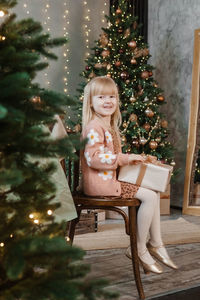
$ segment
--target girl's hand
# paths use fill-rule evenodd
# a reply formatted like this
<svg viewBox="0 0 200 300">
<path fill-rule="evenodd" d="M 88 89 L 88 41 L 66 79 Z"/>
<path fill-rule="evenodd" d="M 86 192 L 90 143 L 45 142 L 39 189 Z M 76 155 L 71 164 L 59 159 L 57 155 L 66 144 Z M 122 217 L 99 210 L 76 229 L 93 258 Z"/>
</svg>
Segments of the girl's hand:
<svg viewBox="0 0 200 300">
<path fill-rule="evenodd" d="M 139 164 L 145 162 L 146 158 L 141 155 L 133 154 L 129 154 L 129 164 L 133 163 L 134 164 Z"/>
</svg>

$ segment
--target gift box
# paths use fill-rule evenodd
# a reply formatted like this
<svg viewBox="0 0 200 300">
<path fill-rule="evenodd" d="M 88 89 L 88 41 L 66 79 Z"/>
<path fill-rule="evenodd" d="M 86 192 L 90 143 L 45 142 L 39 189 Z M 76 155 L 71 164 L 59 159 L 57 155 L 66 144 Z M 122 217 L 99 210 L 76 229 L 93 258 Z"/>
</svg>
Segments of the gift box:
<svg viewBox="0 0 200 300">
<path fill-rule="evenodd" d="M 149 163 L 145 163 L 134 165 L 128 165 L 121 167 L 120 168 L 118 179 L 120 181 L 136 184 L 142 187 L 156 191 L 163 192 L 165 192 L 169 183 L 173 169 L 173 167 L 168 165 L 157 162 L 156 164 Z"/>
</svg>

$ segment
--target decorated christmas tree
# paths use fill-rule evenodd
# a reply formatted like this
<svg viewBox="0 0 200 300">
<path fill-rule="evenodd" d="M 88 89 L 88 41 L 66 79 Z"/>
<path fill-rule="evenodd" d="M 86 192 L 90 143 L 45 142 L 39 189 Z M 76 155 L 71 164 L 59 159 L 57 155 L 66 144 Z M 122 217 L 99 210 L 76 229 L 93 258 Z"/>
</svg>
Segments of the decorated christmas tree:
<svg viewBox="0 0 200 300">
<path fill-rule="evenodd" d="M 82 75 L 88 81 L 97 76 L 107 76 L 112 77 L 117 84 L 119 91 L 121 103 L 120 103 L 123 122 L 121 128 L 123 147 L 123 152 L 134 153 L 144 153 L 154 155 L 160 160 L 165 163 L 175 164 L 173 160 L 173 148 L 169 141 L 165 141 L 169 134 L 168 126 L 168 122 L 165 117 L 160 111 L 161 106 L 166 103 L 165 98 L 162 91 L 153 77 L 153 73 L 154 67 L 148 63 L 149 53 L 148 45 L 144 43 L 143 38 L 138 32 L 140 25 L 137 24 L 137 18 L 132 16 L 128 2 L 125 0 L 118 0 L 118 7 L 112 6 L 110 17 L 106 16 L 108 23 L 108 28 L 102 28 L 102 33 L 100 37 L 92 51 L 91 55 L 87 58 L 85 70 Z M 80 94 L 79 103 L 83 96 L 83 89 L 86 83 L 85 79 L 78 90 Z M 81 103 L 79 109 L 81 110 Z"/>
<path fill-rule="evenodd" d="M 43 70 L 48 64 L 41 61 L 41 57 L 57 58 L 49 49 L 64 44 L 67 40 L 63 38 L 51 39 L 48 34 L 42 33 L 42 28 L 40 24 L 31 19 L 16 21 L 16 16 L 9 13 L 10 9 L 16 5 L 16 0 L 0 0 L 0 124 L 1 128 L 0 135 L 0 266 L 0 300 L 60 299 L 97 299 L 101 297 L 107 299 L 115 296 L 103 290 L 104 282 L 100 281 L 89 281 L 84 278 L 89 268 L 80 262 L 84 254 L 82 250 L 69 246 L 64 239 L 65 223 L 58 224 L 54 220 L 54 210 L 61 204 L 53 202 L 55 194 L 55 185 L 50 179 L 52 174 L 55 170 L 55 164 L 51 162 L 60 156 L 74 157 L 74 149 L 79 146 L 79 137 L 64 138 L 58 141 L 51 139 L 48 128 L 55 122 L 54 114 L 63 114 L 63 109 L 73 102 L 66 95 L 43 89 L 34 80 L 38 71 Z"/>
</svg>

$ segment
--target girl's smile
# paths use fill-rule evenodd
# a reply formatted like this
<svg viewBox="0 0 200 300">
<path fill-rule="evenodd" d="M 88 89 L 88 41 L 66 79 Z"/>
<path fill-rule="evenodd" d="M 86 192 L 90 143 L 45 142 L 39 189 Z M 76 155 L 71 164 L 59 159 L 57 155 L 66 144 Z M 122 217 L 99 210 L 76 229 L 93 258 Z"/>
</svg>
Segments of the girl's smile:
<svg viewBox="0 0 200 300">
<path fill-rule="evenodd" d="M 116 95 L 97 95 L 92 97 L 92 106 L 95 112 L 101 115 L 102 116 L 111 116 L 115 111 L 117 107 L 117 100 L 115 96 Z"/>
</svg>

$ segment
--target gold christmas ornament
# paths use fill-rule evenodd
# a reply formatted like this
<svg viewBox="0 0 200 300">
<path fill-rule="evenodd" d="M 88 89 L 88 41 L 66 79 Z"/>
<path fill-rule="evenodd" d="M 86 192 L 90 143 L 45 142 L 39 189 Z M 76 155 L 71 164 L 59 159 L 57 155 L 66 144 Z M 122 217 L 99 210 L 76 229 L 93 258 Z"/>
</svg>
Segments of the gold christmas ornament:
<svg viewBox="0 0 200 300">
<path fill-rule="evenodd" d="M 150 118 L 154 116 L 154 112 L 150 109 L 148 107 L 145 111 L 146 116 L 150 117 Z"/>
<path fill-rule="evenodd" d="M 150 141 L 149 143 L 149 147 L 153 150 L 154 150 L 158 147 L 158 143 L 155 141 Z"/>
<path fill-rule="evenodd" d="M 110 51 L 108 50 L 104 50 L 101 52 L 101 56 L 106 57 L 110 55 Z"/>
<path fill-rule="evenodd" d="M 148 78 L 149 76 L 149 72 L 148 71 L 144 71 L 141 73 L 141 77 L 144 79 Z"/>
<path fill-rule="evenodd" d="M 133 40 L 129 42 L 128 41 L 128 46 L 133 49 L 135 49 L 137 45 L 135 41 Z"/>
<path fill-rule="evenodd" d="M 131 114 L 129 118 L 130 121 L 133 122 L 137 122 L 137 120 L 138 118 L 136 114 Z"/>
<path fill-rule="evenodd" d="M 118 15 L 122 13 L 122 11 L 119 7 L 116 11 L 117 16 Z"/>
<path fill-rule="evenodd" d="M 98 63 L 97 63 L 93 66 L 97 69 L 101 69 L 102 68 L 102 64 Z"/>
<path fill-rule="evenodd" d="M 146 139 L 143 137 L 142 136 L 139 140 L 139 141 L 141 145 L 145 145 L 147 143 L 147 139 Z"/>
<path fill-rule="evenodd" d="M 145 123 L 143 126 L 143 128 L 147 131 L 149 131 L 151 127 L 152 126 L 148 123 Z"/>
<path fill-rule="evenodd" d="M 124 30 L 120 27 L 118 30 L 119 33 L 122 33 L 123 31 Z"/>
<path fill-rule="evenodd" d="M 120 19 L 116 19 L 115 23 L 117 26 L 120 22 Z"/>
<path fill-rule="evenodd" d="M 110 70 L 111 69 L 111 65 L 109 63 L 106 68 L 108 69 L 106 70 Z"/>
<path fill-rule="evenodd" d="M 124 37 L 127 38 L 130 34 L 130 28 L 127 28 L 125 31 Z"/>
<path fill-rule="evenodd" d="M 123 122 L 122 126 L 124 127 L 122 128 L 127 128 L 128 125 L 127 122 Z"/>
<path fill-rule="evenodd" d="M 132 95 L 130 99 L 131 104 L 132 103 L 136 102 L 136 99 L 134 95 Z"/>
<path fill-rule="evenodd" d="M 100 33 L 100 37 L 99 41 L 101 45 L 103 48 L 106 47 L 107 43 L 108 45 L 108 37 L 106 33 L 102 33 L 101 35 Z"/>
<path fill-rule="evenodd" d="M 116 67 L 119 67 L 121 65 L 121 61 L 116 61 L 115 64 Z"/>
<path fill-rule="evenodd" d="M 168 128 L 168 124 L 167 120 L 162 120 L 161 123 L 161 127 L 164 128 Z"/>
<path fill-rule="evenodd" d="M 137 62 L 135 58 L 132 58 L 130 62 L 132 62 L 130 63 L 134 65 L 138 63 Z"/>
<path fill-rule="evenodd" d="M 157 97 L 157 100 L 161 102 L 163 102 L 165 100 L 164 96 L 161 95 Z"/>
<path fill-rule="evenodd" d="M 153 85 L 156 89 L 158 86 L 158 84 L 157 83 L 153 83 Z"/>
</svg>

